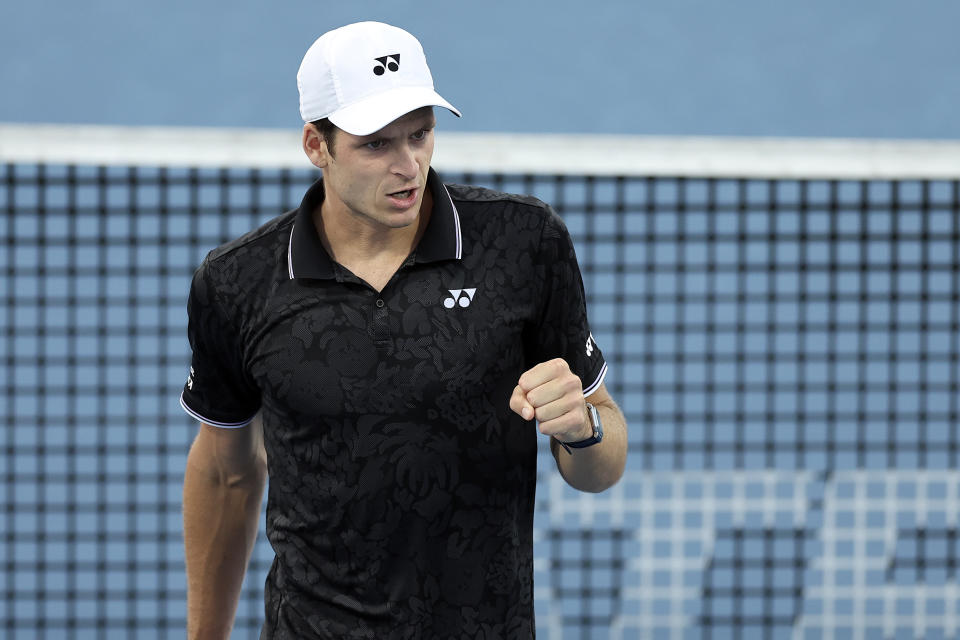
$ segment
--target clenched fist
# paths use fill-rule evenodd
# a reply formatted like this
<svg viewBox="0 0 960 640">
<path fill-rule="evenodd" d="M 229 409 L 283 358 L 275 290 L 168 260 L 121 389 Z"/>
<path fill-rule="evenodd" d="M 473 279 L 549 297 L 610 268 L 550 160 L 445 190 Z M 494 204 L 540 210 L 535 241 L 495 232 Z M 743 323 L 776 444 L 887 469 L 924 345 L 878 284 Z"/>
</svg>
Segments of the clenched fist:
<svg viewBox="0 0 960 640">
<path fill-rule="evenodd" d="M 572 372 L 565 360 L 558 358 L 537 365 L 522 374 L 510 398 L 510 408 L 526 420 L 537 419 L 542 434 L 554 437 L 561 442 L 575 442 L 589 438 L 594 434 L 587 411 L 580 378 Z"/>
</svg>

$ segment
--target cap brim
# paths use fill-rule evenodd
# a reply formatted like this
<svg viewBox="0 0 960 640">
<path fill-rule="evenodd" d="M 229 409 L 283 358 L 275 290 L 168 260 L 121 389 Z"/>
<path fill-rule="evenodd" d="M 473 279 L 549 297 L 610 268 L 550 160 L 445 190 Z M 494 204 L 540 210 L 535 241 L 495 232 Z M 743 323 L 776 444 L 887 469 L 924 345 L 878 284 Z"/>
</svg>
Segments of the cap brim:
<svg viewBox="0 0 960 640">
<path fill-rule="evenodd" d="M 356 102 L 329 115 L 329 120 L 340 129 L 354 135 L 365 136 L 380 130 L 395 120 L 419 108 L 429 106 L 439 106 L 447 109 L 457 116 L 461 116 L 460 112 L 432 89 L 424 87 L 398 87 L 387 91 L 381 92 Z"/>
</svg>

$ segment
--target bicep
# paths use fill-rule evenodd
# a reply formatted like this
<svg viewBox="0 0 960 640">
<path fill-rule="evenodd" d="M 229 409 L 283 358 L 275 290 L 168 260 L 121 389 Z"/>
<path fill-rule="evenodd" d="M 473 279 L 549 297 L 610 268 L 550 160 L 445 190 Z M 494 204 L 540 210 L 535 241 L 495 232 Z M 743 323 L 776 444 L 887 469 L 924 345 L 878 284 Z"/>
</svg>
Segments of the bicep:
<svg viewBox="0 0 960 640">
<path fill-rule="evenodd" d="M 258 416 L 245 426 L 236 428 L 227 428 L 201 423 L 188 457 L 188 465 L 208 475 L 229 479 L 241 478 L 259 472 L 265 464 L 266 455 L 264 450 L 261 420 Z"/>
</svg>

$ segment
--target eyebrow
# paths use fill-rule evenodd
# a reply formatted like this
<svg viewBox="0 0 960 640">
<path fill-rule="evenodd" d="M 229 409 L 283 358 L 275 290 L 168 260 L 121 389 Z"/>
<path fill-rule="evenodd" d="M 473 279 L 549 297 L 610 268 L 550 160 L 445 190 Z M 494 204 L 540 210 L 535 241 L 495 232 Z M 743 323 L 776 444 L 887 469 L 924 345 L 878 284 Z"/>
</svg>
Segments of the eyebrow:
<svg viewBox="0 0 960 640">
<path fill-rule="evenodd" d="M 404 131 L 412 131 L 429 130 L 435 128 L 437 119 L 433 116 L 425 116 L 421 119 L 412 119 L 409 123 L 409 127 L 405 125 L 398 125 L 398 129 Z M 382 131 L 359 137 L 361 145 L 378 140 L 389 140 L 398 137 L 404 136 L 407 134 L 388 135 Z"/>
</svg>

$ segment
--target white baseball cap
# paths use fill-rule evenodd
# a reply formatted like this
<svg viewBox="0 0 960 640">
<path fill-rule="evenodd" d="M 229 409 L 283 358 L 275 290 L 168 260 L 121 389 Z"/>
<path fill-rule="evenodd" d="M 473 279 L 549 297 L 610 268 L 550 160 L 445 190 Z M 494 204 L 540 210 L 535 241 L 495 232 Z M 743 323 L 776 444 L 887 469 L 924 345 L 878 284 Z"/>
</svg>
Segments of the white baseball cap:
<svg viewBox="0 0 960 640">
<path fill-rule="evenodd" d="M 302 120 L 308 123 L 327 117 L 336 126 L 351 134 L 361 136 L 372 134 L 403 115 L 424 106 L 441 106 L 460 116 L 460 112 L 434 91 L 433 80 L 420 42 L 405 30 L 379 22 L 359 22 L 335 29 L 320 36 L 306 52 L 297 75 Z"/>
</svg>

